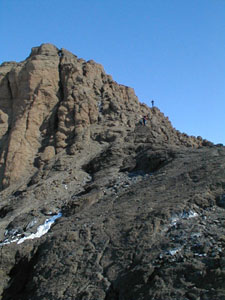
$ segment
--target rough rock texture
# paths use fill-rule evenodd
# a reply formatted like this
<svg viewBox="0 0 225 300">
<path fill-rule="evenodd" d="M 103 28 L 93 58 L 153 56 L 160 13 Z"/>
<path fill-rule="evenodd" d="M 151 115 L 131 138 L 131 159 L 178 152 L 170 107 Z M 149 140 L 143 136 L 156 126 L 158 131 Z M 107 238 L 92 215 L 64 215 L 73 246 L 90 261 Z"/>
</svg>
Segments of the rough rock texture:
<svg viewBox="0 0 225 300">
<path fill-rule="evenodd" d="M 215 145 L 201 138 L 190 137 L 174 129 L 168 119 L 155 107 L 151 109 L 139 102 L 132 89 L 118 84 L 97 64 L 92 61 L 86 62 L 63 49 L 59 50 L 53 45 L 45 44 L 32 49 L 31 55 L 22 63 L 5 63 L 0 66 L 0 151 L 1 157 L 0 174 L 2 185 L 0 205 L 0 300 L 146 300 L 150 299 L 161 300 L 225 300 L 225 148 L 220 145 Z M 142 115 L 148 115 L 147 127 L 140 125 L 139 120 Z M 42 232 L 57 217 L 49 231 Z"/>
<path fill-rule="evenodd" d="M 0 179 L 3 188 L 15 183 L 27 180 L 41 167 L 64 148 L 74 154 L 76 149 L 83 148 L 91 140 L 110 142 L 127 134 L 127 128 L 134 128 L 143 114 L 148 115 L 150 120 L 149 125 L 151 129 L 153 143 L 156 139 L 158 143 L 169 143 L 194 147 L 202 145 L 203 141 L 180 133 L 173 129 L 170 123 L 157 108 L 151 111 L 146 105 L 139 103 L 133 89 L 116 83 L 112 80 L 111 76 L 105 74 L 103 67 L 93 61 L 84 61 L 64 49 L 60 50 L 50 44 L 44 44 L 39 47 L 33 48 L 29 57 L 21 63 L 4 63 L 0 67 Z"/>
</svg>

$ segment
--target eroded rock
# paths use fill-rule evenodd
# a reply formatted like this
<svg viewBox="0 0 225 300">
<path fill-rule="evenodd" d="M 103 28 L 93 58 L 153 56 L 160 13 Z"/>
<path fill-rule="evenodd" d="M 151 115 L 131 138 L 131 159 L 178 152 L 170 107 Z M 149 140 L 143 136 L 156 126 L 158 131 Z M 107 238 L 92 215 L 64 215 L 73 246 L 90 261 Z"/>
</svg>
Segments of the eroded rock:
<svg viewBox="0 0 225 300">
<path fill-rule="evenodd" d="M 153 299 L 157 300 L 212 299 L 225 299 L 224 281 L 225 223 L 223 202 L 225 185 L 225 151 L 223 146 L 216 146 L 200 137 L 190 137 L 177 131 L 158 108 L 149 108 L 139 102 L 132 89 L 118 84 L 109 75 L 105 74 L 103 67 L 93 61 L 86 62 L 64 49 L 60 50 L 48 43 L 32 49 L 31 55 L 21 63 L 5 63 L 0 66 L 0 126 L 1 130 L 0 145 L 0 175 L 2 183 L 0 206 L 0 226 L 1 254 L 0 289 L 1 299 L 31 300 L 78 300 Z M 39 228 L 56 216 L 56 221 L 43 235 L 37 234 Z M 148 116 L 147 126 L 141 126 L 138 120 L 144 115 Z"/>
</svg>

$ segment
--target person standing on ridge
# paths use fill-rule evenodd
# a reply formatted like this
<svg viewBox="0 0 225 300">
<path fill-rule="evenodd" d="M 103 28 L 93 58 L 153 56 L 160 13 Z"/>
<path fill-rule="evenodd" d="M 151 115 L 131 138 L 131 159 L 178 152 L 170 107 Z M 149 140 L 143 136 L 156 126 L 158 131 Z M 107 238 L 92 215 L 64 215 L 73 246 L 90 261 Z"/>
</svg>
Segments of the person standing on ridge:
<svg viewBox="0 0 225 300">
<path fill-rule="evenodd" d="M 152 107 L 154 107 L 154 100 L 151 100 Z"/>
</svg>

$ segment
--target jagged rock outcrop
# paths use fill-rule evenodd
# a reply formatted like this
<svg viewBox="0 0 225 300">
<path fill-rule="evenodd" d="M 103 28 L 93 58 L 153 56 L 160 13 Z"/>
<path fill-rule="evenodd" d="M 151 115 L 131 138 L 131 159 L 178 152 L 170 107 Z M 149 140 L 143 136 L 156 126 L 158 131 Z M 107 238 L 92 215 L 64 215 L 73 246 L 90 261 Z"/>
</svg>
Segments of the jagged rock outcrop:
<svg viewBox="0 0 225 300">
<path fill-rule="evenodd" d="M 139 102 L 132 89 L 118 84 L 96 63 L 79 59 L 65 49 L 60 50 L 47 43 L 33 49 L 29 57 L 21 63 L 10 62 L 0 65 L 0 175 L 2 183 L 0 197 L 0 299 L 5 300 L 153 300 L 223 300 L 225 296 L 225 229 L 224 225 L 225 173 L 225 148 L 220 145 L 215 145 L 201 138 L 190 137 L 174 129 L 169 121 L 157 107 L 151 108 Z M 140 125 L 139 120 L 142 115 L 148 115 L 147 127 Z"/>
<path fill-rule="evenodd" d="M 39 47 L 33 48 L 29 57 L 21 63 L 5 63 L 0 66 L 0 126 L 1 130 L 0 151 L 0 178 L 2 189 L 13 183 L 19 183 L 24 179 L 28 180 L 35 172 L 58 153 L 66 148 L 73 154 L 91 140 L 108 141 L 126 135 L 126 127 L 134 128 L 142 115 L 148 115 L 150 120 L 148 125 L 151 129 L 151 140 L 169 144 L 186 145 L 194 148 L 202 145 L 202 139 L 191 138 L 174 130 L 169 121 L 156 107 L 152 111 L 145 104 L 140 104 L 132 88 L 117 84 L 110 76 L 105 74 L 103 67 L 93 61 L 86 62 L 64 49 L 60 50 L 50 44 L 44 44 Z"/>
<path fill-rule="evenodd" d="M 4 127 L 8 127 L 2 135 L 1 160 L 1 174 L 2 188 L 7 187 L 10 183 L 19 181 L 22 177 L 26 177 L 33 173 L 35 169 L 35 159 L 38 152 L 42 150 L 42 145 L 47 137 L 47 130 L 52 131 L 54 127 L 54 112 L 59 101 L 59 74 L 58 70 L 59 62 L 59 58 L 57 54 L 57 49 L 51 45 L 44 45 L 40 48 L 35 48 L 27 60 L 18 64 L 9 64 L 1 66 L 0 109 L 5 117 Z"/>
</svg>

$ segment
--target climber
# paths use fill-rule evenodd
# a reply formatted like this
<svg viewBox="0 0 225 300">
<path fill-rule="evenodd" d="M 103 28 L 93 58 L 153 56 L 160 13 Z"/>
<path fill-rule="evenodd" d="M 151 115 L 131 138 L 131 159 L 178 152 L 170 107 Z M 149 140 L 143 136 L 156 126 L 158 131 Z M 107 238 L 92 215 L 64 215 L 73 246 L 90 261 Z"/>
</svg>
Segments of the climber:
<svg viewBox="0 0 225 300">
<path fill-rule="evenodd" d="M 147 116 L 143 116 L 142 121 L 143 119 L 143 125 L 146 126 L 147 118 Z"/>
<path fill-rule="evenodd" d="M 60 49 L 59 51 L 58 49 L 58 53 L 59 57 L 61 57 L 63 53 L 62 54 L 62 49 Z"/>
<path fill-rule="evenodd" d="M 154 100 L 151 100 L 152 107 L 154 107 Z"/>
</svg>

